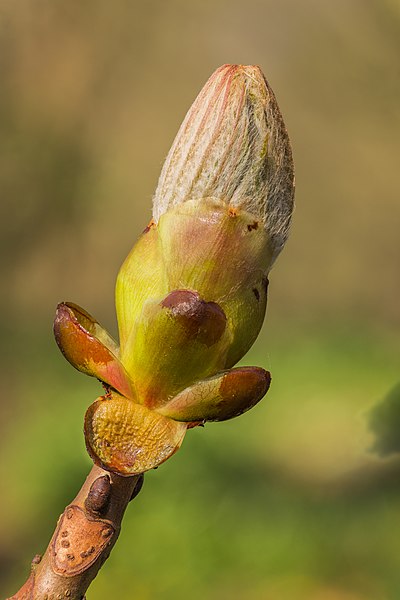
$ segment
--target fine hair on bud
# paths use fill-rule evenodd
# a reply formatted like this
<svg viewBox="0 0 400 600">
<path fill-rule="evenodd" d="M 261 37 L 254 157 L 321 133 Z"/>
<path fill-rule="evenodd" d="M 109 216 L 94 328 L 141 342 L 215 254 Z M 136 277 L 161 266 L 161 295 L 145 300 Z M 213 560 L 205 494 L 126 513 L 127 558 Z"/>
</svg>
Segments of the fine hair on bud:
<svg viewBox="0 0 400 600">
<path fill-rule="evenodd" d="M 203 88 L 186 115 L 167 157 L 161 173 L 153 204 L 153 217 L 156 222 L 169 209 L 186 201 L 216 198 L 237 209 L 247 211 L 262 223 L 268 235 L 273 260 L 277 257 L 287 238 L 294 205 L 294 168 L 289 138 L 275 97 L 260 68 L 256 66 L 224 65 L 214 72 Z"/>
</svg>

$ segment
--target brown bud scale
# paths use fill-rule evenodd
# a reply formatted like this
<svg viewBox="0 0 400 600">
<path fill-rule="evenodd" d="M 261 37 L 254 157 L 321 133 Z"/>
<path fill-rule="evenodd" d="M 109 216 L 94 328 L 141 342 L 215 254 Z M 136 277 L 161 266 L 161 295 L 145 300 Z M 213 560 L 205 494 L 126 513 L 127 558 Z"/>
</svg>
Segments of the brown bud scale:
<svg viewBox="0 0 400 600">
<path fill-rule="evenodd" d="M 200 342 L 210 347 L 219 341 L 225 330 L 227 321 L 225 313 L 217 303 L 213 302 L 206 302 L 202 300 L 197 292 L 186 290 L 174 290 L 162 301 L 161 306 L 168 309 L 173 317 L 181 326 L 189 339 L 195 338 Z"/>
<path fill-rule="evenodd" d="M 97 515 L 104 515 L 108 508 L 111 496 L 111 484 L 109 476 L 105 475 L 96 479 L 92 484 L 85 502 L 85 507 L 88 512 Z"/>
</svg>

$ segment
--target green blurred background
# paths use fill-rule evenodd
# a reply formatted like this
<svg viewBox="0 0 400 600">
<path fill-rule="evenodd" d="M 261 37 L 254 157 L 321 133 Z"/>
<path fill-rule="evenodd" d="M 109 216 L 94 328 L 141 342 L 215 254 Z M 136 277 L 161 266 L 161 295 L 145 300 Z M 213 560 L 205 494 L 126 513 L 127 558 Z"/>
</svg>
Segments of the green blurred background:
<svg viewBox="0 0 400 600">
<path fill-rule="evenodd" d="M 2 519 L 0 541 L 0 597 L 13 593 L 26 577 L 33 554 L 44 551 L 58 516 L 79 487 L 91 465 L 84 448 L 82 425 L 85 409 L 101 391 L 97 382 L 75 372 L 62 358 L 52 338 L 52 319 L 57 301 L 70 299 L 84 306 L 115 334 L 113 287 L 119 265 L 150 218 L 152 196 L 163 160 L 185 112 L 212 71 L 223 63 L 260 64 L 275 91 L 292 140 L 296 166 L 297 204 L 291 237 L 271 276 L 268 316 L 263 332 L 243 362 L 271 369 L 274 383 L 264 402 L 239 420 L 190 431 L 180 452 L 158 470 L 147 475 L 144 490 L 128 509 L 118 546 L 87 594 L 89 599 L 192 600 L 397 600 L 400 596 L 400 463 L 396 457 L 381 459 L 368 451 L 374 441 L 365 416 L 399 381 L 399 244 L 400 6 L 397 0 L 292 0 L 136 1 L 0 0 L 0 237 L 2 282 L 0 298 L 1 361 L 0 464 Z"/>
</svg>

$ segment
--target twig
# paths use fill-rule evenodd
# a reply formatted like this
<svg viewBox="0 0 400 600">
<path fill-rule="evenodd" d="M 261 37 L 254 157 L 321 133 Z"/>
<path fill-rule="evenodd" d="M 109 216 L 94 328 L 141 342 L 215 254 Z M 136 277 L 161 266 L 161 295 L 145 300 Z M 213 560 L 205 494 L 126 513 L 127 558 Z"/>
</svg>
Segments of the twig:
<svg viewBox="0 0 400 600">
<path fill-rule="evenodd" d="M 43 557 L 36 555 L 32 562 L 30 576 L 21 589 L 8 600 L 82 600 L 88 587 L 109 555 L 119 535 L 122 519 L 129 501 L 139 493 L 143 480 L 143 475 L 128 477 L 122 477 L 94 466 L 74 500 L 65 509 L 58 521 L 55 531 Z"/>
</svg>

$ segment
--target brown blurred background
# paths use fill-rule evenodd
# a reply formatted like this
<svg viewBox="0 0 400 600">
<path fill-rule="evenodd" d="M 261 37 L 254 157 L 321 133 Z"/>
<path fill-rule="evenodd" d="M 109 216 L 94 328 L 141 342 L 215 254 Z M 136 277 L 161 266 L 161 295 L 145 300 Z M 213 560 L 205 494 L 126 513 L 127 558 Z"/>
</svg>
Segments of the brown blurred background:
<svg viewBox="0 0 400 600">
<path fill-rule="evenodd" d="M 185 112 L 212 71 L 223 63 L 260 64 L 276 94 L 292 140 L 296 168 L 297 206 L 290 239 L 271 276 L 269 312 L 262 334 L 245 361 L 271 368 L 274 383 L 267 401 L 242 419 L 193 432 L 179 455 L 149 477 L 142 495 L 131 508 L 118 546 L 87 598 L 159 599 L 204 598 L 295 600 L 382 600 L 399 598 L 400 508 L 398 459 L 381 460 L 368 452 L 372 440 L 364 414 L 399 381 L 399 242 L 400 212 L 398 175 L 400 116 L 400 4 L 395 0 L 228 1 L 135 1 L 0 0 L 0 260 L 2 283 L 0 298 L 1 366 L 0 440 L 4 530 L 0 540 L 0 575 L 8 595 L 24 580 L 32 555 L 44 549 L 57 516 L 75 492 L 90 465 L 81 434 L 83 413 L 101 389 L 65 364 L 52 339 L 51 326 L 56 302 L 69 299 L 85 307 L 115 334 L 113 290 L 118 267 L 151 216 L 151 199 L 162 163 Z"/>
</svg>

